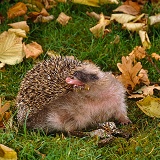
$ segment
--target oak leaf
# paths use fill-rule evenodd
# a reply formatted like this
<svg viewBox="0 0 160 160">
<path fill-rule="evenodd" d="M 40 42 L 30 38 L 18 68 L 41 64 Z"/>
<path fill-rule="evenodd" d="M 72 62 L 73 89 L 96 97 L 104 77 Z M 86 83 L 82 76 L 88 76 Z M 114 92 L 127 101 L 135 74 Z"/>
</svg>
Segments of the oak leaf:
<svg viewBox="0 0 160 160">
<path fill-rule="evenodd" d="M 123 55 L 122 59 L 122 63 L 117 63 L 117 66 L 122 73 L 121 75 L 117 77 L 124 85 L 128 90 L 133 90 L 136 85 L 140 83 L 139 79 L 141 79 L 138 76 L 139 71 L 142 69 L 142 66 L 140 62 L 134 63 L 133 65 L 133 58 L 134 60 L 133 56 L 129 56 L 125 57 Z"/>
<path fill-rule="evenodd" d="M 42 52 L 43 54 L 43 50 L 41 46 L 42 45 L 37 44 L 39 43 L 33 42 L 32 43 L 25 45 L 25 43 L 23 43 L 23 50 L 26 55 L 26 58 L 31 58 L 36 59 Z"/>
<path fill-rule="evenodd" d="M 139 59 L 139 60 L 144 58 L 146 55 L 146 53 L 145 48 L 144 48 L 140 46 L 136 46 L 133 50 L 129 55 L 131 56 L 134 55 L 135 57 L 135 58 Z"/>
<path fill-rule="evenodd" d="M 151 56 L 157 60 L 160 60 L 160 55 L 155 53 L 152 53 Z"/>
<path fill-rule="evenodd" d="M 151 117 L 153 117 L 160 118 L 160 98 L 150 97 L 152 96 L 148 96 L 143 99 L 137 102 L 136 103 L 141 110 L 147 115 Z"/>
<path fill-rule="evenodd" d="M 27 10 L 26 4 L 22 3 L 23 2 L 19 2 L 17 3 L 13 6 L 10 8 L 9 9 L 7 13 L 9 19 L 16 18 L 14 17 L 20 16 L 26 14 Z"/>
<path fill-rule="evenodd" d="M 67 25 L 68 21 L 72 19 L 72 17 L 66 15 L 65 13 L 61 12 L 56 20 L 57 22 L 64 26 Z"/>
</svg>

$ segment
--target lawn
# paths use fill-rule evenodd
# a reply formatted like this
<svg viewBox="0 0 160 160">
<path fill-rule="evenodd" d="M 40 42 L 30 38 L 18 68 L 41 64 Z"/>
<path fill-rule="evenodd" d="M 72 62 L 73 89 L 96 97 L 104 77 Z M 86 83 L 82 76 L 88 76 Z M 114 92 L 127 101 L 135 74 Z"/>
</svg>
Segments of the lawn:
<svg viewBox="0 0 160 160">
<path fill-rule="evenodd" d="M 117 67 L 117 63 L 121 62 L 121 57 L 126 56 L 137 46 L 141 46 L 141 41 L 138 34 L 122 29 L 121 25 L 117 23 L 113 23 L 108 27 L 113 31 L 102 38 L 95 38 L 88 28 L 92 28 L 98 21 L 86 15 L 86 11 L 94 11 L 98 13 L 102 12 L 106 15 L 110 16 L 117 5 L 104 5 L 98 8 L 70 3 L 65 4 L 60 3 L 54 8 L 49 10 L 48 12 L 56 17 L 62 12 L 72 17 L 72 19 L 66 26 L 62 26 L 54 20 L 48 23 L 38 23 L 36 24 L 31 21 L 27 21 L 30 28 L 30 32 L 24 42 L 29 43 L 34 40 L 41 45 L 44 51 L 44 52 L 37 60 L 25 59 L 22 63 L 11 66 L 9 65 L 5 65 L 5 70 L 0 70 L 0 97 L 3 97 L 7 101 L 12 101 L 12 105 L 11 107 L 13 118 L 13 122 L 4 130 L 0 129 L 0 143 L 14 149 L 18 155 L 18 159 L 25 160 L 38 160 L 42 159 L 49 160 L 74 160 L 78 159 L 91 160 L 99 159 L 118 160 L 123 159 L 128 160 L 132 159 L 139 160 L 156 160 L 160 159 L 160 123 L 159 119 L 149 117 L 142 112 L 135 103 L 137 101 L 127 99 L 128 106 L 128 115 L 132 122 L 132 124 L 128 126 L 117 126 L 131 133 L 131 138 L 127 140 L 123 138 L 118 137 L 112 142 L 101 148 L 97 145 L 99 139 L 86 137 L 80 138 L 63 136 L 63 134 L 57 134 L 56 136 L 33 132 L 28 130 L 24 127 L 23 129 L 18 129 L 15 120 L 16 111 L 14 102 L 21 82 L 26 72 L 33 67 L 34 64 L 48 57 L 46 53 L 48 50 L 52 50 L 62 55 L 72 55 L 81 60 L 91 60 L 105 71 L 111 71 L 115 74 L 121 73 L 120 72 Z M 152 47 L 147 52 L 149 55 L 154 52 L 160 55 L 160 25 L 158 25 L 149 27 L 148 32 Z M 144 69 L 147 69 L 149 74 L 149 78 L 151 82 L 159 82 L 160 76 L 156 69 L 152 65 L 152 64 L 145 59 L 141 61 Z M 7 19 L 0 25 L 0 33 L 1 33 L 9 28 L 7 24 L 23 20 L 22 16 L 11 20 Z M 143 12 L 151 15 L 160 12 L 160 10 L 153 8 L 149 3 L 144 6 Z M 7 17 L 6 10 L 12 5 L 5 1 L 0 3 L 0 13 Z M 120 42 L 117 44 L 112 43 L 118 34 L 120 38 Z M 156 61 L 153 62 L 160 68 L 160 63 Z"/>
</svg>

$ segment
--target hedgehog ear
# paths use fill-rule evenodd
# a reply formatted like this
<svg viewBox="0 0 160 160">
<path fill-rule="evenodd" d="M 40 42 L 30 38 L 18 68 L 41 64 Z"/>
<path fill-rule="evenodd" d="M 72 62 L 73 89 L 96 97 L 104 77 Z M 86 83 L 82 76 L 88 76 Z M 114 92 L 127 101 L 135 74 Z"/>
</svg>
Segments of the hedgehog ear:
<svg viewBox="0 0 160 160">
<path fill-rule="evenodd" d="M 76 86 L 80 86 L 84 85 L 84 83 L 77 79 L 74 79 L 73 77 L 73 79 L 69 77 L 68 76 L 65 80 L 67 84 L 76 85 Z"/>
</svg>

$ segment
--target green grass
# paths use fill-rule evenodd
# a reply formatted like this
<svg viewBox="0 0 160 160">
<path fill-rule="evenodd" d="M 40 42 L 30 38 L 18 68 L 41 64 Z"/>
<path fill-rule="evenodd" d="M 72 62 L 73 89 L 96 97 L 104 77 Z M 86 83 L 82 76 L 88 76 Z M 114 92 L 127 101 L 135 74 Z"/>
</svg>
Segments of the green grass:
<svg viewBox="0 0 160 160">
<path fill-rule="evenodd" d="M 23 39 L 26 43 L 30 43 L 31 41 L 35 41 L 42 45 L 44 52 L 36 61 L 36 62 L 30 59 L 25 59 L 22 63 L 12 66 L 5 65 L 5 71 L 0 71 L 0 97 L 4 97 L 5 99 L 14 101 L 17 94 L 20 83 L 26 72 L 38 61 L 48 58 L 45 52 L 48 50 L 53 50 L 62 55 L 73 55 L 81 60 L 87 59 L 91 60 L 99 66 L 105 71 L 112 71 L 115 73 L 119 73 L 116 63 L 121 62 L 121 57 L 127 55 L 132 51 L 134 47 L 141 45 L 141 42 L 137 33 L 130 33 L 129 31 L 121 29 L 121 25 L 117 23 L 113 23 L 110 25 L 111 33 L 102 38 L 96 39 L 88 29 L 93 26 L 98 22 L 96 20 L 89 17 L 84 13 L 87 11 L 94 11 L 98 13 L 102 12 L 106 15 L 110 15 L 117 6 L 115 5 L 109 5 L 96 8 L 70 3 L 68 4 L 60 4 L 55 8 L 50 10 L 49 13 L 55 15 L 56 19 L 60 12 L 64 11 L 67 15 L 72 16 L 72 20 L 65 26 L 60 25 L 54 20 L 51 22 L 44 24 L 33 24 L 32 22 L 28 22 L 31 29 L 27 39 Z M 160 123 L 159 119 L 154 119 L 147 116 L 138 108 L 133 100 L 128 100 L 128 114 L 133 123 L 134 124 L 122 128 L 131 132 L 132 136 L 129 140 L 121 138 L 117 138 L 111 143 L 101 148 L 98 147 L 96 138 L 85 138 L 63 137 L 62 135 L 50 136 L 41 133 L 37 133 L 29 131 L 24 128 L 24 130 L 17 129 L 15 119 L 12 127 L 5 130 L 0 130 L 0 143 L 8 146 L 14 149 L 17 153 L 19 159 L 26 160 L 38 160 L 43 158 L 41 154 L 45 154 L 45 159 L 48 160 L 74 160 L 78 159 L 91 160 L 103 159 L 114 160 L 128 160 L 132 159 L 137 160 L 146 160 L 151 159 L 156 160 L 160 159 L 160 129 L 157 125 Z M 149 55 L 153 52 L 160 53 L 160 26 L 151 26 L 148 31 L 150 40 L 152 45 L 151 49 L 147 51 Z M 151 81 L 158 82 L 160 76 L 153 66 L 145 59 L 142 60 L 143 68 L 149 70 L 149 77 Z M 6 19 L 4 23 L 0 25 L 0 33 L 8 29 L 7 23 L 10 23 L 22 20 L 22 16 L 11 20 Z M 1 4 L 0 5 L 0 11 L 6 18 L 6 10 L 11 6 L 6 2 Z M 144 11 L 149 14 L 152 15 L 158 11 L 156 9 L 153 13 L 152 6 L 146 5 Z M 116 44 L 110 44 L 118 34 L 120 37 L 120 43 Z M 13 115 L 17 114 L 16 113 L 13 102 L 12 106 Z M 160 68 L 160 63 L 156 61 L 153 62 Z"/>
</svg>

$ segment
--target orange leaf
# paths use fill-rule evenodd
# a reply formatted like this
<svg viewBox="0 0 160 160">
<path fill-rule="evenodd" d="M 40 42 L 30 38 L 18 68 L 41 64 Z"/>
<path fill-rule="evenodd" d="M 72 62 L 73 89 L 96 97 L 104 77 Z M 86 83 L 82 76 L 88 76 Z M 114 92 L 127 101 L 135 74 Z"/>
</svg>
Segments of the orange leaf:
<svg viewBox="0 0 160 160">
<path fill-rule="evenodd" d="M 9 19 L 15 18 L 15 17 L 23 15 L 27 12 L 27 8 L 25 4 L 21 2 L 16 3 L 13 7 L 12 5 L 11 9 L 10 7 L 7 13 Z"/>
<path fill-rule="evenodd" d="M 43 54 L 43 50 L 41 46 L 42 45 L 37 44 L 39 43 L 33 42 L 32 43 L 25 45 L 23 42 L 23 49 L 26 55 L 26 58 L 30 58 L 30 57 L 34 59 L 38 57 L 42 52 Z"/>
</svg>

